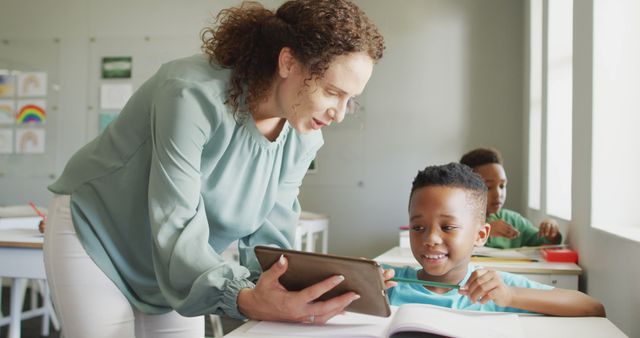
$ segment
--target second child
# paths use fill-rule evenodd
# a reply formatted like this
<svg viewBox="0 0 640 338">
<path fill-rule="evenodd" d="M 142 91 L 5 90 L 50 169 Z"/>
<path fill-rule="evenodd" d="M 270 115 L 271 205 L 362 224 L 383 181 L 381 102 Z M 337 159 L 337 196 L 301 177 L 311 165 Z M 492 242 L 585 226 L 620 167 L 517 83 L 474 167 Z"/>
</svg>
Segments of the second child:
<svg viewBox="0 0 640 338">
<path fill-rule="evenodd" d="M 503 166 L 502 156 L 497 150 L 489 148 L 477 148 L 463 155 L 460 162 L 470 167 L 483 178 L 488 190 L 487 207 L 487 221 L 491 226 L 491 233 L 486 243 L 487 247 L 506 249 L 527 246 L 538 246 L 546 244 L 559 244 L 563 240 L 557 222 L 552 219 L 546 219 L 536 228 L 530 221 L 517 212 L 503 208 L 507 194 L 507 176 Z"/>
</svg>

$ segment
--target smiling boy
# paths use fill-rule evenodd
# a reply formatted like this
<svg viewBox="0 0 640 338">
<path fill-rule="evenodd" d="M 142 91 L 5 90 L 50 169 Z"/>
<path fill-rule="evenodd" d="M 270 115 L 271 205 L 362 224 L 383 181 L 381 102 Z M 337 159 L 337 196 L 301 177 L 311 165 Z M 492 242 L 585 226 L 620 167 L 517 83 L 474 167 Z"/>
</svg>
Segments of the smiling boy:
<svg viewBox="0 0 640 338">
<path fill-rule="evenodd" d="M 459 309 L 487 311 L 532 312 L 560 316 L 605 316 L 604 307 L 599 301 L 581 292 L 556 288 L 529 280 L 520 275 L 484 269 L 469 263 L 474 247 L 485 245 L 491 226 L 485 222 L 487 189 L 482 179 L 466 165 L 451 163 L 443 166 L 430 166 L 419 172 L 413 182 L 409 205 L 410 225 L 410 240 L 412 252 L 422 269 L 410 267 L 394 268 L 397 277 L 461 285 L 461 290 L 401 283 L 388 290 L 390 302 L 394 305 L 409 303 L 424 303 Z"/>
</svg>

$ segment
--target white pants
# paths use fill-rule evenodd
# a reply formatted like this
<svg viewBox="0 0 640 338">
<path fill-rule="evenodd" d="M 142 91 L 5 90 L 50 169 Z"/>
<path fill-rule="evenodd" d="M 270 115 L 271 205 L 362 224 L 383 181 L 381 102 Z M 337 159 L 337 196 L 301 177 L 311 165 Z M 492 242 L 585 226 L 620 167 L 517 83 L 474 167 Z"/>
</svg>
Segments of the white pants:
<svg viewBox="0 0 640 338">
<path fill-rule="evenodd" d="M 160 315 L 147 315 L 135 309 L 115 285 L 90 258 L 77 237 L 70 214 L 70 196 L 55 195 L 49 209 L 45 233 L 44 252 L 46 273 L 56 311 L 60 319 L 64 337 L 69 338 L 103 337 L 132 338 L 160 337 L 165 338 L 204 338 L 204 317 L 183 317 L 174 311 Z"/>
</svg>

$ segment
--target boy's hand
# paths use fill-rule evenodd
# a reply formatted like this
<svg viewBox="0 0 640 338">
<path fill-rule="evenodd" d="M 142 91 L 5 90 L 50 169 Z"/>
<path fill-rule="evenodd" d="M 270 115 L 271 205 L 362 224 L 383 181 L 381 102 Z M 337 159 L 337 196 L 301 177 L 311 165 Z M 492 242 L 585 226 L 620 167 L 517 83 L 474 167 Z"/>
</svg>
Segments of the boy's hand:
<svg viewBox="0 0 640 338">
<path fill-rule="evenodd" d="M 553 242 L 557 240 L 559 233 L 560 235 L 559 227 L 558 223 L 553 219 L 546 219 L 541 222 L 539 228 L 538 237 L 544 237 Z"/>
<path fill-rule="evenodd" d="M 491 225 L 491 230 L 489 236 L 492 237 L 505 237 L 511 239 L 515 238 L 519 235 L 519 231 L 512 226 L 508 223 L 502 220 L 494 220 L 488 223 Z"/>
<path fill-rule="evenodd" d="M 513 290 L 503 282 L 499 274 L 495 270 L 478 269 L 473 272 L 465 285 L 459 291 L 460 294 L 468 296 L 470 300 L 474 303 L 478 301 L 482 304 L 492 301 L 497 305 L 503 307 L 509 306 L 511 304 L 513 297 Z"/>
<path fill-rule="evenodd" d="M 383 279 L 385 284 L 385 288 L 389 288 L 397 286 L 397 282 L 393 281 L 389 281 L 389 279 L 393 278 L 395 275 L 395 270 L 391 269 L 384 269 L 382 273 Z"/>
</svg>

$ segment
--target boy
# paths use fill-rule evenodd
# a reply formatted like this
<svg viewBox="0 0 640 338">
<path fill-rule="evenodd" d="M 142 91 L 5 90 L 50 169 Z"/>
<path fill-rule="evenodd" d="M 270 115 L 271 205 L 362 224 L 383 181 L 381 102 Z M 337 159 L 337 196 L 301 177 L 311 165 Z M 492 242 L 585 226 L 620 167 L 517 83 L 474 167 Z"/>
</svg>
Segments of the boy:
<svg viewBox="0 0 640 338">
<path fill-rule="evenodd" d="M 459 162 L 470 167 L 483 178 L 488 189 L 487 208 L 487 221 L 491 226 L 491 232 L 485 246 L 496 248 L 515 248 L 525 246 L 537 246 L 545 244 L 559 244 L 563 240 L 557 222 L 552 219 L 545 219 L 537 229 L 532 223 L 517 212 L 502 208 L 506 200 L 507 188 L 507 177 L 504 169 L 501 155 L 497 150 L 489 148 L 478 148 L 466 153 Z"/>
<path fill-rule="evenodd" d="M 412 267 L 394 268 L 397 277 L 460 285 L 460 290 L 401 282 L 395 287 L 388 290 L 390 302 L 394 305 L 409 303 L 424 303 L 459 309 L 488 311 L 531 312 L 560 316 L 605 316 L 604 306 L 592 297 L 577 291 L 555 288 L 529 280 L 519 275 L 489 270 L 469 264 L 474 247 L 483 245 L 487 239 L 491 226 L 485 223 L 486 194 L 487 190 L 482 179 L 467 166 L 455 162 L 442 166 L 432 166 L 420 171 L 413 182 L 409 205 L 410 223 L 410 241 L 413 255 L 423 268 L 418 270 Z"/>
</svg>

